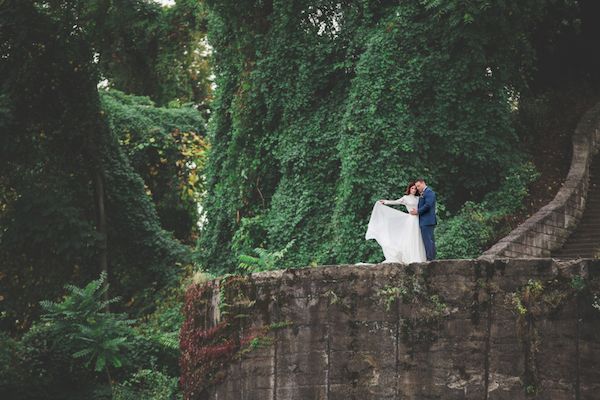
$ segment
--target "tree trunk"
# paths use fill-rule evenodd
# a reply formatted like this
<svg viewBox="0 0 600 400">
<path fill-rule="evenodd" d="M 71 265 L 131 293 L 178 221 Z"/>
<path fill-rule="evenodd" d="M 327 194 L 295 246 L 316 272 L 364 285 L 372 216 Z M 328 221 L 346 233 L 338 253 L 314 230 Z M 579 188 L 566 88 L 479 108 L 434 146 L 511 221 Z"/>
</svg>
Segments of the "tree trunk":
<svg viewBox="0 0 600 400">
<path fill-rule="evenodd" d="M 104 199 L 104 180 L 100 169 L 96 166 L 94 173 L 95 189 L 97 213 L 97 230 L 102 236 L 102 240 L 101 251 L 99 257 L 100 270 L 108 275 L 108 264 L 107 231 L 106 217 Z M 104 295 L 107 301 L 109 297 L 107 290 Z M 108 304 L 107 307 L 107 312 L 108 311 Z"/>
</svg>

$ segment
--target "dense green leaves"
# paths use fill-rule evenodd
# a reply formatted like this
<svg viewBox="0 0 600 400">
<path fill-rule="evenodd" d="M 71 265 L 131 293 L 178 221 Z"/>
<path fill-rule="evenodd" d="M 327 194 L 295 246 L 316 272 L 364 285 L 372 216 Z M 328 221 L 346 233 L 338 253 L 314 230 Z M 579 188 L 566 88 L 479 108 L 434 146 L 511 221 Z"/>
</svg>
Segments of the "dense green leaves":
<svg viewBox="0 0 600 400">
<path fill-rule="evenodd" d="M 323 1 L 237 3 L 213 0 L 207 2 L 209 13 L 209 40 L 214 47 L 217 90 L 210 130 L 211 150 L 207 173 L 208 194 L 205 205 L 208 221 L 202 233 L 200 253 L 206 267 L 221 271 L 233 271 L 238 257 L 259 246 L 275 253 L 293 243 L 281 266 L 289 267 L 320 263 L 375 261 L 382 257 L 376 245 L 363 239 L 371 207 L 376 199 L 398 197 L 409 179 L 424 175 L 450 213 L 457 211 L 466 201 L 479 202 L 489 192 L 497 189 L 508 172 L 523 156 L 513 122 L 519 97 L 525 93 L 536 66 L 534 41 L 543 29 L 553 38 L 564 15 L 570 15 L 571 2 L 519 1 L 492 2 L 428 1 L 395 3 L 384 1 L 337 2 Z"/>
<path fill-rule="evenodd" d="M 198 207 L 204 192 L 204 176 L 205 152 L 207 145 L 205 139 L 205 122 L 200 113 L 192 106 L 158 107 L 147 97 L 128 95 L 114 89 L 100 92 L 102 107 L 106 114 L 110 129 L 117 138 L 136 172 L 143 178 L 147 193 L 151 195 L 162 225 L 166 230 L 174 232 L 175 236 L 182 241 L 192 244 L 197 233 Z"/>
<path fill-rule="evenodd" d="M 0 7 L 0 34 L 3 38 L 0 80 L 0 112 L 3 116 L 0 155 L 2 177 L 0 181 L 0 261 L 3 273 L 0 286 L 6 312 L 0 322 L 2 326 L 25 329 L 36 315 L 38 300 L 55 298 L 65 282 L 82 283 L 97 275 L 101 267 L 99 256 L 106 253 L 113 290 L 122 295 L 128 304 L 141 311 L 156 290 L 174 278 L 178 265 L 186 262 L 189 251 L 161 227 L 155 207 L 144 186 L 144 181 L 134 169 L 103 114 L 97 88 L 99 77 L 88 30 L 78 28 L 90 11 L 80 3 L 52 1 L 42 8 L 37 2 L 6 1 Z M 172 129 L 180 124 L 187 128 L 193 121 L 201 128 L 200 120 L 174 112 L 162 114 L 173 119 L 160 125 Z M 106 236 L 100 231 L 100 198 L 105 208 Z M 188 228 L 193 216 L 186 214 Z M 173 180 L 177 174 L 174 167 L 171 173 Z"/>
<path fill-rule="evenodd" d="M 108 289 L 106 282 L 106 274 L 102 273 L 100 278 L 89 283 L 84 288 L 79 288 L 73 285 L 66 285 L 69 292 L 61 302 L 44 301 L 40 302 L 44 311 L 40 319 L 50 326 L 52 340 L 66 342 L 73 352 L 72 357 L 84 359 L 86 367 L 91 367 L 97 372 L 108 371 L 112 368 L 120 368 L 123 364 L 123 354 L 129 344 L 127 342 L 128 336 L 132 334 L 130 325 L 134 322 L 126 319 L 126 315 L 107 312 L 108 305 L 117 302 L 118 298 L 105 300 L 105 295 Z"/>
<path fill-rule="evenodd" d="M 99 399 L 180 398 L 177 382 L 179 374 L 178 359 L 179 355 L 178 334 L 183 319 L 180 311 L 183 299 L 183 292 L 188 283 L 188 279 L 183 280 L 173 287 L 162 291 L 155 312 L 133 322 L 123 314 L 107 311 L 104 307 L 109 304 L 116 309 L 117 299 L 107 300 L 105 296 L 107 288 L 104 275 L 82 287 L 67 284 L 66 295 L 59 301 L 43 301 L 44 315 L 19 340 L 0 333 L 0 392 L 12 399 L 32 400 L 37 399 L 66 400 L 88 398 Z M 111 396 L 110 384 L 114 384 L 114 391 Z M 106 367 L 112 380 L 109 384 Z"/>
<path fill-rule="evenodd" d="M 172 102 L 193 102 L 207 109 L 207 101 L 211 91 L 208 78 L 210 73 L 205 37 L 205 13 L 203 3 L 197 0 L 178 0 L 173 7 L 161 7 L 157 2 L 141 0 L 90 0 L 79 2 L 84 6 L 83 18 L 87 19 L 85 27 L 89 33 L 90 40 L 97 54 L 98 66 L 102 76 L 108 80 L 108 85 L 126 92 L 150 97 L 161 106 Z"/>
<path fill-rule="evenodd" d="M 504 220 L 513 216 L 521 211 L 524 207 L 523 200 L 528 193 L 528 186 L 540 176 L 531 163 L 525 163 L 511 168 L 498 189 L 486 195 L 482 201 L 477 203 L 468 200 L 455 215 L 447 215 L 446 220 L 442 221 L 436 233 L 437 237 L 437 251 L 439 258 L 474 258 L 478 256 L 493 243 L 499 237 L 509 232 L 504 231 L 508 225 L 503 224 Z"/>
</svg>

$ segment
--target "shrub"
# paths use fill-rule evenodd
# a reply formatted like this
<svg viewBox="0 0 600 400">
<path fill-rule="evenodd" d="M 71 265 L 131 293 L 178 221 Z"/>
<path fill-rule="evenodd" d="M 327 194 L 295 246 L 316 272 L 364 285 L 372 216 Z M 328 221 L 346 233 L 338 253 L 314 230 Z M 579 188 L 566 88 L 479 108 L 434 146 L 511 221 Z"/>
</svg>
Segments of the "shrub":
<svg viewBox="0 0 600 400">
<path fill-rule="evenodd" d="M 148 369 L 141 369 L 135 373 L 125 381 L 115 386 L 114 391 L 114 400 L 136 400 L 140 399 L 149 400 L 168 400 L 181 399 L 178 386 L 178 377 L 172 377 L 167 375 L 162 372 Z"/>
<path fill-rule="evenodd" d="M 486 195 L 482 202 L 476 203 L 468 201 L 456 215 L 440 222 L 436 241 L 438 254 L 438 258 L 446 259 L 451 258 L 473 258 L 479 256 L 486 247 L 490 245 L 506 232 L 505 219 L 523 208 L 523 200 L 528 193 L 527 186 L 539 176 L 532 163 L 525 163 L 510 170 L 499 189 Z"/>
<path fill-rule="evenodd" d="M 98 279 L 91 282 L 83 288 L 79 288 L 73 285 L 65 285 L 69 292 L 61 302 L 42 301 L 41 305 L 45 313 L 41 316 L 42 321 L 51 333 L 51 346 L 63 346 L 72 357 L 83 360 L 87 368 L 92 367 L 94 372 L 105 372 L 109 386 L 113 386 L 110 372 L 111 368 L 121 368 L 126 359 L 126 352 L 131 346 L 129 339 L 133 333 L 130 325 L 134 322 L 127 319 L 125 314 L 110 313 L 107 309 L 109 304 L 117 302 L 118 298 L 106 300 L 105 295 L 108 289 L 106 282 L 106 273 L 103 272 Z"/>
</svg>

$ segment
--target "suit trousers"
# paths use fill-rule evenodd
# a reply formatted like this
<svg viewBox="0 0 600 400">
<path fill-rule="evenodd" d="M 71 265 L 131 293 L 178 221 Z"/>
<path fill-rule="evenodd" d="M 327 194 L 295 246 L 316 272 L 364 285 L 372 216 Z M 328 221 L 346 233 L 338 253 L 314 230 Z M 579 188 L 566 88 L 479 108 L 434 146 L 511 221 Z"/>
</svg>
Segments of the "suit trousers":
<svg viewBox="0 0 600 400">
<path fill-rule="evenodd" d="M 436 254 L 434 231 L 435 225 L 420 225 L 421 233 L 425 249 L 427 261 L 435 260 Z"/>
</svg>

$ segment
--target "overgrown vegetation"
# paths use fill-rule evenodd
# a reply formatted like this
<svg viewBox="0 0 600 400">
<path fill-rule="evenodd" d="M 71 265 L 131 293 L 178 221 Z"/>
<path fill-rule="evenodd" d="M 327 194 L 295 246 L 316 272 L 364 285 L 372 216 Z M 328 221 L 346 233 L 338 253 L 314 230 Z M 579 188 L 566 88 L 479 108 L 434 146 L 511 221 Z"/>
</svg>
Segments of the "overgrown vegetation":
<svg viewBox="0 0 600 400">
<path fill-rule="evenodd" d="M 506 176 L 498 189 L 488 194 L 479 202 L 467 201 L 456 214 L 446 213 L 446 219 L 442 220 L 436 233 L 437 237 L 436 243 L 439 259 L 464 258 L 476 258 L 499 237 L 508 233 L 506 229 L 512 226 L 503 223 L 506 219 L 522 211 L 525 207 L 523 200 L 528 194 L 528 185 L 535 181 L 539 174 L 530 162 L 511 169 Z"/>
<path fill-rule="evenodd" d="M 179 354 L 178 335 L 182 320 L 180 309 L 182 301 L 184 282 L 179 288 L 163 292 L 165 296 L 156 312 L 138 321 L 130 320 L 125 314 L 108 311 L 107 307 L 117 305 L 118 298 L 105 300 L 108 287 L 104 273 L 100 278 L 89 283 L 83 288 L 67 285 L 68 292 L 60 302 L 42 301 L 44 314 L 19 341 L 4 335 L 0 338 L 2 365 L 0 372 L 0 391 L 11 399 L 74 399 L 83 398 L 106 399 L 112 398 L 121 399 L 147 398 L 152 399 L 172 399 L 180 397 L 177 381 L 179 376 L 178 359 Z"/>
<path fill-rule="evenodd" d="M 556 82 L 572 87 L 596 86 L 600 62 L 595 49 L 597 34 L 593 0 L 473 2 L 427 0 L 397 3 L 385 0 L 260 2 L 178 0 L 169 8 L 147 0 L 3 0 L 0 9 L 0 306 L 0 367 L 0 387 L 11 399 L 179 398 L 179 337 L 183 288 L 194 270 L 198 282 L 208 279 L 195 262 L 214 273 L 243 273 L 319 264 L 380 260 L 379 246 L 362 238 L 373 201 L 398 195 L 408 179 L 423 174 L 440 196 L 439 257 L 473 257 L 503 233 L 508 219 L 520 212 L 528 185 L 537 176 L 521 146 L 537 147 L 541 138 L 528 136 L 529 127 L 547 128 L 539 121 L 563 105 L 564 93 L 559 87 L 550 101 L 543 97 Z M 243 294 L 240 277 L 227 277 L 221 305 L 226 324 L 208 332 L 186 325 L 191 357 L 181 365 L 197 373 L 183 387 L 200 390 L 220 378 L 221 361 L 272 344 L 267 332 L 287 326 L 283 321 L 230 342 L 228 334 L 245 322 L 245 311 L 256 306 Z M 399 301 L 424 304 L 422 319 L 402 328 L 406 335 L 428 332 L 420 323 L 436 323 L 446 310 L 441 298 L 423 295 L 416 281 L 389 286 L 381 291 L 384 307 Z M 324 294 L 330 303 L 345 306 L 333 289 Z M 212 72 L 216 75 L 217 97 L 212 101 Z M 214 49 L 211 69 L 206 32 Z M 532 314 L 529 305 L 522 302 L 523 315 Z"/>
<path fill-rule="evenodd" d="M 196 87 L 179 76 L 197 68 L 188 56 L 173 60 L 174 55 L 196 50 L 202 14 L 197 1 L 180 1 L 175 8 L 165 9 L 150 2 L 67 1 L 59 0 L 43 2 L 7 0 L 0 5 L 0 26 L 2 61 L 0 75 L 1 126 L 0 147 L 0 262 L 2 269 L 0 288 L 5 311 L 0 320 L 1 327 L 20 332 L 26 330 L 37 318 L 40 299 L 56 299 L 65 281 L 82 285 L 106 269 L 112 283 L 111 292 L 122 296 L 128 309 L 139 315 L 150 312 L 156 292 L 165 285 L 175 284 L 181 267 L 190 262 L 190 248 L 176 239 L 192 244 L 196 240 L 198 212 L 196 203 L 204 191 L 201 171 L 204 161 L 204 119 L 197 109 L 177 104 L 192 101 L 197 105 L 207 98 L 179 95 Z M 113 90 L 99 95 L 97 85 L 101 78 L 109 79 L 110 86 L 152 96 L 163 105 L 166 97 L 174 101 L 171 108 L 157 108 L 149 99 L 132 96 Z M 135 81 L 162 84 L 159 91 L 119 85 Z M 177 78 L 168 84 L 140 67 L 140 63 L 168 79 Z M 132 38 L 143 36 L 145 40 L 135 42 L 136 51 L 126 45 Z M 156 49 L 154 40 L 168 42 L 170 46 Z M 180 31 L 181 36 L 172 36 L 172 30 Z M 192 48 L 185 48 L 194 35 Z M 173 17 L 182 24 L 171 25 Z M 196 84 L 209 87 L 205 80 Z"/>
<path fill-rule="evenodd" d="M 298 267 L 315 264 L 380 261 L 381 255 L 377 245 L 362 238 L 374 200 L 399 196 L 407 180 L 422 174 L 438 193 L 440 202 L 440 257 L 473 257 L 502 234 L 500 227 L 518 211 L 536 174 L 519 144 L 530 132 L 518 130 L 519 105 L 535 94 L 532 86 L 559 72 L 538 62 L 552 60 L 551 46 L 558 55 L 564 50 L 562 40 L 576 40 L 582 17 L 576 2 L 457 2 L 422 1 L 398 4 L 384 1 L 366 1 L 350 3 L 304 1 L 287 4 L 267 2 L 242 5 L 237 2 L 208 0 L 209 40 L 215 48 L 216 93 L 210 130 L 211 151 L 207 168 L 206 224 L 200 242 L 200 260 L 216 272 L 234 272 L 239 256 L 258 248 L 274 253 L 293 243 L 279 267 Z"/>
<path fill-rule="evenodd" d="M 277 321 L 265 326 L 252 326 L 257 312 L 256 291 L 250 278 L 239 276 L 226 276 L 219 280 L 192 285 L 186 293 L 184 312 L 186 318 L 181 330 L 181 386 L 186 399 L 203 399 L 208 396 L 213 386 L 227 377 L 227 365 L 236 359 L 254 350 L 273 345 L 275 340 L 270 333 L 276 330 L 288 328 L 293 324 L 289 321 Z M 219 297 L 219 321 L 214 324 L 206 324 L 206 312 L 216 291 Z"/>
<path fill-rule="evenodd" d="M 207 147 L 205 136 L 205 122 L 198 110 L 190 105 L 165 107 L 157 107 L 154 102 L 147 97 L 128 95 L 115 89 L 100 91 L 100 99 L 111 130 L 118 140 L 133 168 L 143 179 L 146 192 L 152 199 L 157 211 L 161 225 L 167 230 L 173 232 L 176 238 L 190 245 L 196 244 L 199 215 L 198 206 L 205 191 L 204 177 L 205 154 Z"/>
</svg>

